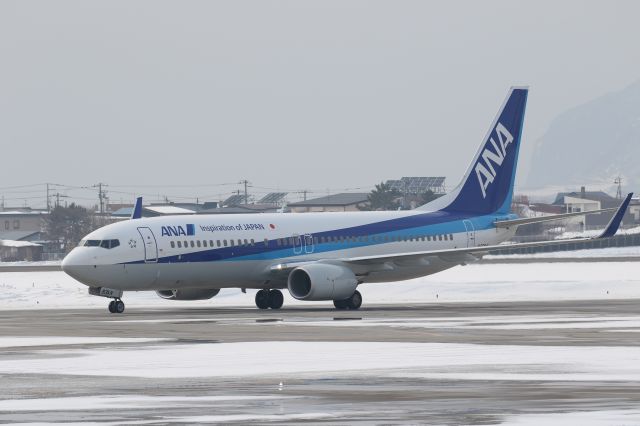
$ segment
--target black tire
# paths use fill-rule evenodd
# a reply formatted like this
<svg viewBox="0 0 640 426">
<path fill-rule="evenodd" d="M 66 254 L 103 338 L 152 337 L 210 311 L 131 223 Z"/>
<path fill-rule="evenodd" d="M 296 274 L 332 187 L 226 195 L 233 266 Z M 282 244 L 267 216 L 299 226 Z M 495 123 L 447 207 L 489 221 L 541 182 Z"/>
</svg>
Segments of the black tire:
<svg viewBox="0 0 640 426">
<path fill-rule="evenodd" d="M 111 301 L 108 306 L 108 309 L 111 314 L 116 313 L 115 302 L 116 301 Z"/>
<path fill-rule="evenodd" d="M 269 292 L 269 307 L 272 309 L 279 309 L 283 306 L 284 298 L 282 292 L 279 290 L 272 290 L 270 291 Z"/>
<path fill-rule="evenodd" d="M 336 309 L 340 310 L 344 310 L 348 308 L 347 300 L 334 300 L 333 302 Z"/>
<path fill-rule="evenodd" d="M 348 299 L 347 300 L 347 305 L 349 309 L 353 310 L 357 310 L 361 307 L 362 301 L 362 297 L 360 293 L 356 290 L 352 296 Z"/>
<path fill-rule="evenodd" d="M 123 313 L 125 309 L 125 305 L 123 301 L 119 300 L 114 303 L 116 313 L 120 313 L 119 314 Z"/>
<path fill-rule="evenodd" d="M 265 290 L 260 290 L 256 293 L 255 300 L 256 306 L 260 309 L 268 309 L 269 307 L 269 293 Z"/>
</svg>

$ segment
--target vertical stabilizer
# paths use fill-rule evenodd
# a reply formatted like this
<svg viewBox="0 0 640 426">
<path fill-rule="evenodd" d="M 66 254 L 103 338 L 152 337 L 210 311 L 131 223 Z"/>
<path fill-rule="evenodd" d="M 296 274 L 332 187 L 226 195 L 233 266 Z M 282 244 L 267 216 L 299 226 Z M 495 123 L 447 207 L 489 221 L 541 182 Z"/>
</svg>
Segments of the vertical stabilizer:
<svg viewBox="0 0 640 426">
<path fill-rule="evenodd" d="M 514 183 L 521 138 L 525 108 L 528 92 L 528 87 L 512 87 L 505 101 L 497 115 L 464 177 L 460 184 L 448 194 L 418 208 L 424 210 L 441 210 L 475 214 L 509 213 L 513 192 Z"/>
</svg>

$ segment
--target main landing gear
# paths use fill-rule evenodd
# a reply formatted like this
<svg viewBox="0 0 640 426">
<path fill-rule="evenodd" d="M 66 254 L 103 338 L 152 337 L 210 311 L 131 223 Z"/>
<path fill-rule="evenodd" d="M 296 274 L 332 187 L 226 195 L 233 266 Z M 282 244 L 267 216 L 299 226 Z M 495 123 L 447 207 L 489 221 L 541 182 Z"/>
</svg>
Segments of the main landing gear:
<svg viewBox="0 0 640 426">
<path fill-rule="evenodd" d="M 256 293 L 255 300 L 256 306 L 260 309 L 279 309 L 282 307 L 284 299 L 282 292 L 279 290 L 260 290 Z"/>
<path fill-rule="evenodd" d="M 108 308 L 110 313 L 119 313 L 117 314 L 123 313 L 125 309 L 125 305 L 123 301 L 118 298 L 113 300 L 109 303 Z"/>
<path fill-rule="evenodd" d="M 344 300 L 334 300 L 334 305 L 336 309 L 343 310 L 348 309 L 352 310 L 356 310 L 360 308 L 362 303 L 362 296 L 360 292 L 356 290 L 353 295 L 349 298 Z"/>
</svg>

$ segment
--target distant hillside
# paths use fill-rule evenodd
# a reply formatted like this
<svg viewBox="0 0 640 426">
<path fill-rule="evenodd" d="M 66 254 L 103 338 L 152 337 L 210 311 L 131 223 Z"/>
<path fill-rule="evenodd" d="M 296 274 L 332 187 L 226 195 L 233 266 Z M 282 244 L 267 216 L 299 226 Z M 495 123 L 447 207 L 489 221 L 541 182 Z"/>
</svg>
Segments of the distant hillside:
<svg viewBox="0 0 640 426">
<path fill-rule="evenodd" d="M 573 185 L 577 188 L 581 185 L 609 184 L 613 188 L 613 179 L 618 176 L 622 176 L 624 190 L 640 190 L 640 81 L 620 91 L 608 94 L 563 113 L 554 120 L 546 134 L 537 142 L 532 159 L 530 172 L 526 186 L 532 188 Z"/>
</svg>

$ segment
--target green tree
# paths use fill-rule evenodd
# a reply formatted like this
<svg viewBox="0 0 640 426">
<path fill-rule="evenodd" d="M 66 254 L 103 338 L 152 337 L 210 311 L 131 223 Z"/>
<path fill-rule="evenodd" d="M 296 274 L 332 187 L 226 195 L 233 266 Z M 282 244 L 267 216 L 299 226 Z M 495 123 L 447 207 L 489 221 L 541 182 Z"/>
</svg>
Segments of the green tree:
<svg viewBox="0 0 640 426">
<path fill-rule="evenodd" d="M 68 207 L 56 206 L 50 213 L 46 219 L 45 224 L 45 235 L 48 240 L 59 242 L 60 246 L 66 253 L 78 244 L 82 237 L 94 230 L 96 226 L 93 215 L 85 208 L 72 203 Z"/>
<path fill-rule="evenodd" d="M 438 198 L 444 194 L 437 194 L 435 193 L 431 190 L 427 190 L 426 192 L 420 195 L 421 203 L 421 204 L 425 204 L 430 202 Z"/>
<path fill-rule="evenodd" d="M 379 184 L 375 185 L 375 187 L 368 196 L 369 205 L 362 210 L 396 210 L 400 205 L 399 198 L 402 194 L 383 182 Z"/>
</svg>

